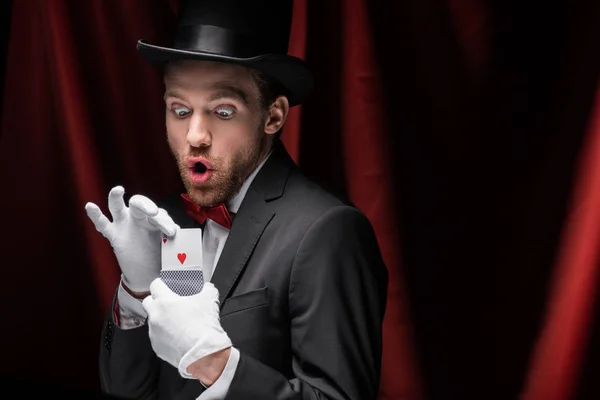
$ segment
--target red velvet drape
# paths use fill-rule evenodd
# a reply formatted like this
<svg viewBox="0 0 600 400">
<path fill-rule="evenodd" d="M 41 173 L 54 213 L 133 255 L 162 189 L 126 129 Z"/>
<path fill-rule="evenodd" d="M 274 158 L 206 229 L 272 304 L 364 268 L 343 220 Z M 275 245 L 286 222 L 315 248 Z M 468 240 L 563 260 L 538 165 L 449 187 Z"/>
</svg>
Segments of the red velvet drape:
<svg viewBox="0 0 600 400">
<path fill-rule="evenodd" d="M 314 69 L 317 89 L 307 104 L 294 108 L 282 139 L 296 161 L 314 178 L 347 194 L 373 223 L 391 276 L 385 327 L 381 399 L 485 399 L 562 400 L 587 397 L 578 380 L 588 364 L 585 351 L 592 341 L 591 315 L 597 301 L 596 218 L 597 120 L 600 109 L 592 107 L 600 62 L 600 7 L 593 2 L 545 2 L 543 19 L 533 5 L 486 1 L 296 0 L 290 52 L 307 60 Z M 2 305 L 3 315 L 1 375 L 6 378 L 47 383 L 66 388 L 96 389 L 100 326 L 118 280 L 118 269 L 109 246 L 88 221 L 83 208 L 88 200 L 105 207 L 107 193 L 113 185 L 123 184 L 128 194 L 142 193 L 154 198 L 169 192 L 178 185 L 178 175 L 165 142 L 160 74 L 140 59 L 134 45 L 139 37 L 154 42 L 169 37 L 179 1 L 15 0 L 5 80 L 0 137 L 0 211 L 4 216 Z"/>
<path fill-rule="evenodd" d="M 594 314 L 594 303 L 599 293 L 598 283 L 600 279 L 600 89 L 597 95 L 579 165 L 576 184 L 571 201 L 571 208 L 565 227 L 550 291 L 545 324 L 535 348 L 523 400 L 560 400 L 573 398 L 577 391 L 577 377 L 581 372 L 586 350 L 589 346 L 591 321 Z"/>
</svg>

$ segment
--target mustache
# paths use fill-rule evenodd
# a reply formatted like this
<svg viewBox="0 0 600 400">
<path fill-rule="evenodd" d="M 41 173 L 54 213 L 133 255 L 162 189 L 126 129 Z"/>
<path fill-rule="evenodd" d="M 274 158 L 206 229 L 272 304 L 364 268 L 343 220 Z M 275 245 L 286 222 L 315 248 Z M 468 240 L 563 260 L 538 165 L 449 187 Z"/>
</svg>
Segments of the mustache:
<svg viewBox="0 0 600 400">
<path fill-rule="evenodd" d="M 205 159 L 211 164 L 215 167 L 219 167 L 219 168 L 223 166 L 224 161 L 222 157 L 214 157 L 210 155 L 208 150 L 202 149 L 192 148 L 188 152 L 178 155 L 177 158 L 178 163 L 186 169 L 187 169 L 187 163 L 189 158 L 196 157 L 200 157 Z"/>
<path fill-rule="evenodd" d="M 182 155 L 182 156 L 186 158 L 191 157 L 201 157 L 209 159 L 210 157 L 208 149 L 205 149 L 191 148 L 186 152 Z"/>
</svg>

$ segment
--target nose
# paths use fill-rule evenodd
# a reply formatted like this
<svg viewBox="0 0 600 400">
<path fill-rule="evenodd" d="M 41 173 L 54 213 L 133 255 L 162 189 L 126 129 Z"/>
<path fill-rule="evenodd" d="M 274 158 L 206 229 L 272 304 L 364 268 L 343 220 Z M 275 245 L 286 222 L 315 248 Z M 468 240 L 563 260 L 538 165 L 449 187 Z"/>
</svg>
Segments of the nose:
<svg viewBox="0 0 600 400">
<path fill-rule="evenodd" d="M 212 138 L 208 124 L 207 118 L 201 115 L 196 114 L 192 116 L 189 126 L 187 134 L 186 139 L 189 145 L 196 148 L 207 147 L 211 146 Z"/>
</svg>

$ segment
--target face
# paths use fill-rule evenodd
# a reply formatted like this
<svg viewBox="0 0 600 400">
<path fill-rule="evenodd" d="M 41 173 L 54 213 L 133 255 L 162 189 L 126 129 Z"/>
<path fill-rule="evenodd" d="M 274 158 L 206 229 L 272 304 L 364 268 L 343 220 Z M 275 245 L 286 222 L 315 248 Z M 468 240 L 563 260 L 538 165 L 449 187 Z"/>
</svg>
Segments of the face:
<svg viewBox="0 0 600 400">
<path fill-rule="evenodd" d="M 236 195 L 244 181 L 268 154 L 275 134 L 283 126 L 289 107 L 287 99 L 281 95 L 266 111 L 261 107 L 259 92 L 250 70 L 240 66 L 222 63 L 199 61 L 182 61 L 169 66 L 165 74 L 165 84 L 166 124 L 168 143 L 177 162 L 182 180 L 191 198 L 200 206 L 212 206 L 228 200 Z"/>
</svg>

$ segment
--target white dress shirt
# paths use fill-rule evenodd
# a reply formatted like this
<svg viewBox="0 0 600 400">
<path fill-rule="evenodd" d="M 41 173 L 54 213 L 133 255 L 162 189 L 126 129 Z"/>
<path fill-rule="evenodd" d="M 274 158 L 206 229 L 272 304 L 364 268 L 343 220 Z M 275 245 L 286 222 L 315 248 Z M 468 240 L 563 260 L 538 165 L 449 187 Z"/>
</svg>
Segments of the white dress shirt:
<svg viewBox="0 0 600 400">
<path fill-rule="evenodd" d="M 203 272 L 205 281 L 210 281 L 224 246 L 230 230 L 207 218 L 202 234 L 203 258 Z M 138 327 L 144 324 L 147 316 L 141 301 L 127 293 L 120 284 L 118 289 L 119 317 L 119 325 L 121 329 L 130 329 Z M 238 365 L 240 354 L 236 348 L 232 346 L 230 356 L 223 372 L 214 384 L 208 387 L 196 400 L 223 400 L 226 395 Z M 270 152 L 257 168 L 251 173 L 235 196 L 227 202 L 227 207 L 230 212 L 237 213 L 251 183 L 270 155 Z"/>
</svg>

